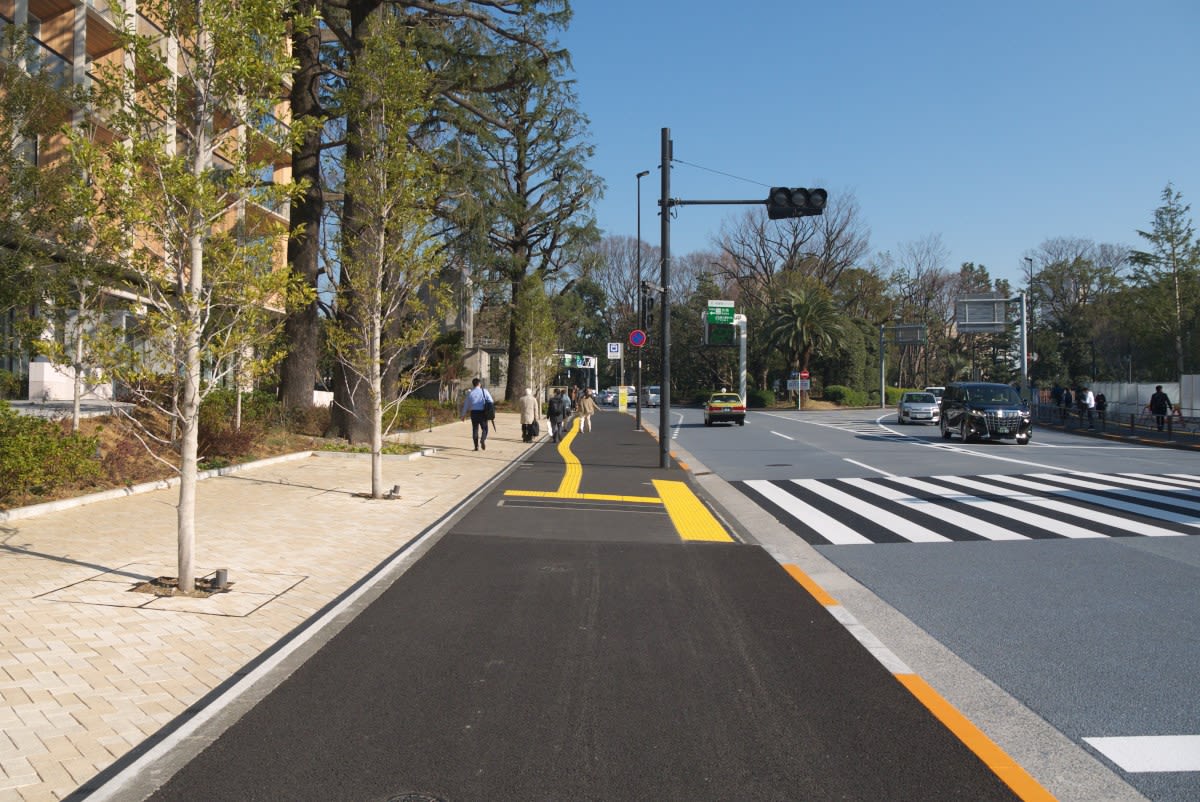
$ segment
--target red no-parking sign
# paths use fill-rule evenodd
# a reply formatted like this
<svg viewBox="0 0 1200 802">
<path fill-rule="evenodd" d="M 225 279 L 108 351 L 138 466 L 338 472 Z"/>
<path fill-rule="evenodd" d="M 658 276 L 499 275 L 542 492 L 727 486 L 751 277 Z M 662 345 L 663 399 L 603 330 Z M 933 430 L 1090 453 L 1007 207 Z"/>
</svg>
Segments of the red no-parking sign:
<svg viewBox="0 0 1200 802">
<path fill-rule="evenodd" d="M 629 336 L 629 342 L 631 346 L 638 348 L 643 347 L 647 341 L 647 336 L 645 332 L 641 330 L 632 330 Z"/>
</svg>

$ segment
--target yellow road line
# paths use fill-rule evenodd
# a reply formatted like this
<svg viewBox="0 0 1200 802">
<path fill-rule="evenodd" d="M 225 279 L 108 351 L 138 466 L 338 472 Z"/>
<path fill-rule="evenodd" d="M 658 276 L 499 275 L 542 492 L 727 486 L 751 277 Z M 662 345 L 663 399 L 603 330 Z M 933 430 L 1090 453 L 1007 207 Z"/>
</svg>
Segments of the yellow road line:
<svg viewBox="0 0 1200 802">
<path fill-rule="evenodd" d="M 838 605 L 837 601 L 797 566 L 792 564 L 784 564 L 783 567 L 788 573 L 812 595 L 817 602 L 824 606 Z"/>
<path fill-rule="evenodd" d="M 611 494 L 575 493 L 566 493 L 559 491 L 540 491 L 506 490 L 504 496 L 569 499 L 631 503 L 662 504 L 662 500 L 656 497 L 634 496 L 627 496 Z"/>
<path fill-rule="evenodd" d="M 919 676 L 914 674 L 896 674 L 896 678 L 956 736 L 982 760 L 985 764 L 1023 800 L 1030 802 L 1053 801 L 1054 797 L 1006 753 Z"/>
<path fill-rule="evenodd" d="M 1020 798 L 1026 802 L 1053 802 L 1054 797 L 1000 747 L 918 675 L 912 672 L 871 634 L 868 639 L 876 646 L 868 650 L 887 667 L 898 681 Z M 783 564 L 783 568 L 814 597 L 817 602 L 828 608 L 838 608 L 834 617 L 864 644 L 862 628 L 855 618 L 797 565 Z M 893 666 L 902 666 L 904 670 L 898 670 Z"/>
<path fill-rule="evenodd" d="M 733 538 L 728 534 L 724 528 L 688 487 L 685 482 L 660 480 L 654 479 L 653 483 L 679 536 L 684 540 L 733 542 Z"/>
</svg>

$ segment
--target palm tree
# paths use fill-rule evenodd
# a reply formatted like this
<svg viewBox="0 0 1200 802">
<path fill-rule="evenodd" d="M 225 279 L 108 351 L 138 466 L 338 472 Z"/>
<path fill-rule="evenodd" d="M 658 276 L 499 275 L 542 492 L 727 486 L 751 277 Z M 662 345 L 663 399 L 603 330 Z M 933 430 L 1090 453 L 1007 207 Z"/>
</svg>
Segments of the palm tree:
<svg viewBox="0 0 1200 802">
<path fill-rule="evenodd" d="M 771 306 L 771 322 L 767 332 L 771 348 L 784 347 L 794 372 L 807 371 L 813 354 L 818 348 L 830 346 L 843 331 L 840 319 L 841 315 L 828 292 L 821 285 L 784 290 L 781 298 Z"/>
</svg>

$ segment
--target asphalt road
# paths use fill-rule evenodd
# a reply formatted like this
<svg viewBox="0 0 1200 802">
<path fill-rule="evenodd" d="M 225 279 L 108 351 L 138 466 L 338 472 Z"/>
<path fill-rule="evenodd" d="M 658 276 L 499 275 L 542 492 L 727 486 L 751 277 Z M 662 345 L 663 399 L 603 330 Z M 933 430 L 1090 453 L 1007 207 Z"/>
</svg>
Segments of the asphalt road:
<svg viewBox="0 0 1200 802">
<path fill-rule="evenodd" d="M 1200 624 L 1200 479 L 1195 452 L 1144 446 L 1039 429 L 1032 444 L 943 442 L 934 426 L 896 426 L 893 413 L 751 413 L 745 427 L 702 427 L 699 410 L 674 410 L 673 440 L 708 471 L 729 481 L 753 504 L 971 667 L 1151 799 L 1183 802 L 1200 798 Z M 1134 755 L 1115 755 L 1101 738 L 1128 738 Z M 1184 769 L 1154 763 L 1173 749 L 1181 749 Z M 1007 726 L 999 720 L 982 722 L 990 729 Z"/>
<path fill-rule="evenodd" d="M 657 470 L 658 445 L 646 434 L 631 432 L 624 416 L 600 415 L 596 432 L 577 438 L 573 450 L 583 464 L 578 486 L 556 496 L 515 496 L 507 491 L 554 493 L 565 482 L 563 456 L 545 444 L 463 516 L 423 557 L 155 793 L 152 799 L 491 800 L 585 800 L 1014 799 L 1014 794 L 762 547 L 742 542 L 686 542 L 674 535 L 667 515 L 635 500 L 651 492 L 653 480 L 682 481 L 682 472 Z"/>
</svg>

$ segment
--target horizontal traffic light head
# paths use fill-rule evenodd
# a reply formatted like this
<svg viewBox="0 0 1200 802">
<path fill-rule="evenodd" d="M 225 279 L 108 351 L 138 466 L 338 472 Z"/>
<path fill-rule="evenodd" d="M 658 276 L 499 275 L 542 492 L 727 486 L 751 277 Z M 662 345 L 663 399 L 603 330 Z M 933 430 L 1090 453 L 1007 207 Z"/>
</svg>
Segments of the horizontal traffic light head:
<svg viewBox="0 0 1200 802">
<path fill-rule="evenodd" d="M 769 220 L 819 215 L 823 213 L 827 200 L 827 191 L 822 188 L 798 188 L 774 187 L 770 191 L 766 202 Z"/>
</svg>

